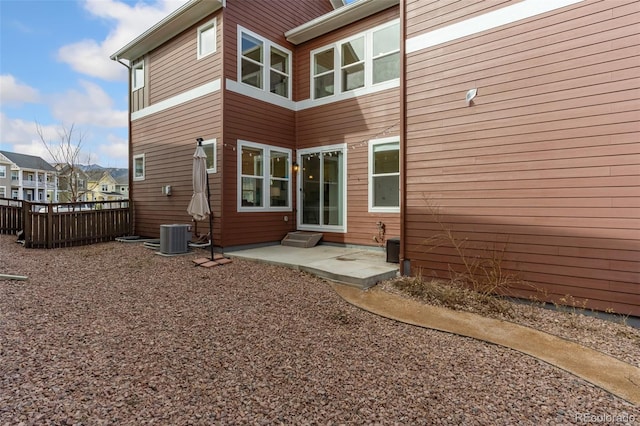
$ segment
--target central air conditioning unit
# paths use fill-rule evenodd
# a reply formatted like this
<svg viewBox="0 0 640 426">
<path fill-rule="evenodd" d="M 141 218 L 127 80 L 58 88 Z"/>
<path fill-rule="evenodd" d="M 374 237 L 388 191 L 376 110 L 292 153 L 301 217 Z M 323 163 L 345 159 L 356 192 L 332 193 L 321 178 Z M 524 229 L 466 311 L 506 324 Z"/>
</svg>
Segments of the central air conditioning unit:
<svg viewBox="0 0 640 426">
<path fill-rule="evenodd" d="M 169 224 L 160 226 L 160 252 L 163 254 L 177 254 L 186 253 L 188 250 L 188 243 L 191 237 L 191 233 L 189 232 L 190 226 L 185 224 Z"/>
</svg>

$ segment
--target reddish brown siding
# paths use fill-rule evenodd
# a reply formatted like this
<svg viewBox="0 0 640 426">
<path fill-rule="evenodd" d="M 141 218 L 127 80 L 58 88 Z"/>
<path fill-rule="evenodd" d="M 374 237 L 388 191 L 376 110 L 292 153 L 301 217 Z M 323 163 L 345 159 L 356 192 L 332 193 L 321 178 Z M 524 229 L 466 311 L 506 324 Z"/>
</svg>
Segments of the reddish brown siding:
<svg viewBox="0 0 640 426">
<path fill-rule="evenodd" d="M 150 84 L 149 94 L 151 104 L 170 98 L 184 92 L 202 85 L 222 76 L 222 13 L 218 12 L 205 18 L 167 43 L 152 52 L 148 57 L 149 80 Z M 197 59 L 197 30 L 199 26 L 208 22 L 216 18 L 217 32 L 217 47 L 216 52 L 201 59 Z"/>
<path fill-rule="evenodd" d="M 550 300 L 569 294 L 578 300 L 588 299 L 590 307 L 640 315 L 640 191 L 638 183 L 640 178 L 640 75 L 638 23 L 640 19 L 638 2 L 596 2 L 588 1 L 407 55 L 407 190 L 405 254 L 415 272 L 421 268 L 426 275 L 448 276 L 448 266 L 460 263 L 450 248 L 428 249 L 423 241 L 440 230 L 427 205 L 437 206 L 443 224 L 478 247 L 506 247 L 504 266 L 519 273 L 523 279 L 547 291 Z M 419 0 L 408 1 L 408 33 L 414 35 L 482 12 L 475 3 L 465 3 L 467 8 L 440 14 L 437 21 L 431 20 L 431 9 Z M 465 106 L 465 91 L 477 86 L 478 95 L 473 106 Z M 521 288 L 519 295 L 534 295 L 528 288 Z"/>
<path fill-rule="evenodd" d="M 218 144 L 218 173 L 209 175 L 214 215 L 214 241 L 217 245 L 220 238 L 220 212 L 222 149 L 221 121 L 220 116 L 221 94 L 217 92 L 132 122 L 133 155 L 145 154 L 145 180 L 133 182 L 133 194 L 135 205 L 135 231 L 138 235 L 158 237 L 160 224 L 183 223 L 191 223 L 191 217 L 186 211 L 193 192 L 192 181 L 192 157 L 196 147 L 196 138 L 201 137 L 207 140 L 217 138 Z M 172 196 L 164 196 L 160 190 L 163 185 L 172 185 Z M 208 229 L 208 221 L 198 223 L 198 230 L 206 233 Z"/>
</svg>

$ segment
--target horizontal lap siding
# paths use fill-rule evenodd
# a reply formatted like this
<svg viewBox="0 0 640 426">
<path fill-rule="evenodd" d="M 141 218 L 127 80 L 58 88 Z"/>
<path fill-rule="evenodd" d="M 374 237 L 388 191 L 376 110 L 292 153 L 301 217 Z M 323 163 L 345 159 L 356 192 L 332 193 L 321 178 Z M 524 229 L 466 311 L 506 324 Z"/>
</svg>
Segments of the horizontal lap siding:
<svg viewBox="0 0 640 426">
<path fill-rule="evenodd" d="M 227 246 L 236 246 L 279 241 L 289 232 L 295 230 L 295 214 L 293 209 L 288 212 L 237 212 L 238 194 L 238 169 L 237 164 L 238 158 L 237 141 L 241 140 L 294 150 L 295 136 L 295 120 L 293 111 L 272 105 L 232 92 L 225 92 L 224 149 L 224 185 L 223 226 L 222 245 Z M 283 220 L 286 215 L 288 220 Z"/>
<path fill-rule="evenodd" d="M 149 92 L 151 104 L 162 101 L 202 85 L 222 76 L 222 16 L 220 11 L 205 18 L 170 41 L 158 48 L 148 55 L 149 81 L 150 85 Z M 217 43 L 216 52 L 197 60 L 197 28 L 215 18 L 217 25 Z"/>
<path fill-rule="evenodd" d="M 303 110 L 298 112 L 297 129 L 297 147 L 301 149 L 343 143 L 347 143 L 347 233 L 324 233 L 324 240 L 330 242 L 374 246 L 378 244 L 373 237 L 379 237 L 377 222 L 382 222 L 385 226 L 385 238 L 400 236 L 400 217 L 398 213 L 368 213 L 368 140 L 400 135 L 399 96 L 399 89 L 392 89 L 374 94 Z M 363 20 L 298 46 L 296 53 L 297 94 L 299 99 L 310 99 L 310 59 L 311 51 L 399 18 L 399 7 L 392 7 Z"/>
<path fill-rule="evenodd" d="M 414 272 L 421 268 L 425 275 L 448 276 L 449 266 L 461 263 L 449 247 L 428 248 L 426 239 L 441 232 L 443 227 L 454 230 L 459 238 L 466 239 L 472 255 L 504 250 L 504 265 L 537 288 L 544 288 L 551 300 L 570 294 L 579 300 L 588 299 L 590 307 L 640 315 L 640 109 L 640 39 L 639 35 L 640 9 L 638 1 L 594 2 L 588 1 L 407 55 L 407 192 L 405 257 L 411 260 Z M 408 5 L 407 33 L 417 35 L 439 26 L 428 12 L 433 12 L 425 1 L 411 1 Z M 477 15 L 476 3 L 466 10 L 456 9 L 457 16 L 438 15 L 438 22 L 453 23 L 463 16 Z M 475 86 L 479 90 L 473 106 L 465 106 L 464 93 Z M 544 297 L 529 287 L 522 287 L 519 294 Z"/>
<path fill-rule="evenodd" d="M 324 240 L 330 242 L 367 245 L 377 245 L 373 237 L 378 237 L 377 223 L 381 220 L 385 225 L 387 238 L 400 236 L 400 219 L 398 213 L 368 213 L 368 140 L 400 135 L 399 101 L 399 89 L 392 89 L 375 94 L 304 110 L 298 112 L 298 149 L 343 143 L 347 144 L 347 163 L 346 167 L 347 183 L 347 233 L 325 233 Z"/>
<path fill-rule="evenodd" d="M 218 142 L 218 172 L 210 175 L 211 200 L 214 213 L 214 242 L 219 241 L 220 236 L 221 188 L 222 142 L 220 111 L 221 97 L 219 92 L 186 103 L 132 122 L 133 148 L 133 155 L 145 154 L 145 181 L 133 181 L 136 233 L 143 236 L 158 237 L 160 224 L 183 223 L 191 223 L 192 219 L 186 210 L 193 194 L 192 178 L 193 156 L 196 146 L 196 138 L 201 137 L 206 140 L 216 138 Z M 172 185 L 172 196 L 164 196 L 160 190 L 164 185 Z M 206 233 L 208 229 L 208 221 L 198 222 L 198 231 Z"/>
<path fill-rule="evenodd" d="M 239 25 L 279 45 L 288 49 L 293 52 L 296 47 L 286 40 L 284 33 L 333 10 L 329 0 L 308 0 L 304 1 L 276 0 L 263 1 L 259 0 L 228 0 L 224 13 L 226 27 L 224 32 L 225 42 L 225 48 L 228 53 L 225 58 L 225 77 L 237 82 L 237 26 Z M 299 77 L 294 74 L 294 85 Z M 297 59 L 297 55 L 294 55 L 294 63 Z"/>
</svg>

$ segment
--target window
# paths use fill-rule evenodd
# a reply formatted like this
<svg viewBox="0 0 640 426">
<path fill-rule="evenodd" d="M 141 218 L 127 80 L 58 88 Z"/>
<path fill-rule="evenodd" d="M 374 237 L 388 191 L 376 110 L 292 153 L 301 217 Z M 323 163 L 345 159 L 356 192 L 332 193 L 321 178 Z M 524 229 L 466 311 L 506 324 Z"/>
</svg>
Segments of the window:
<svg viewBox="0 0 640 426">
<path fill-rule="evenodd" d="M 0 186 L 0 198 L 6 198 L 6 187 L 4 186 Z"/>
<path fill-rule="evenodd" d="M 197 58 L 199 59 L 209 55 L 215 53 L 216 49 L 216 23 L 215 19 L 206 23 L 198 28 L 197 33 Z"/>
<path fill-rule="evenodd" d="M 145 179 L 145 154 L 138 154 L 133 157 L 133 170 L 134 168 L 133 180 L 141 181 Z"/>
<path fill-rule="evenodd" d="M 365 82 L 365 78 L 364 74 L 365 70 L 365 51 L 364 47 L 365 41 L 364 37 L 356 38 L 358 39 L 341 44 L 341 57 L 342 91 L 344 92 L 356 89 L 364 86 Z"/>
<path fill-rule="evenodd" d="M 138 90 L 144 87 L 145 81 L 144 59 L 142 60 L 132 66 L 131 74 L 132 82 L 132 91 Z"/>
<path fill-rule="evenodd" d="M 102 186 L 101 184 L 101 192 L 109 192 L 109 188 L 107 184 L 103 184 Z"/>
<path fill-rule="evenodd" d="M 400 200 L 399 180 L 400 176 L 399 169 L 400 165 L 399 148 L 399 138 L 397 137 L 379 139 L 370 141 L 369 146 L 369 211 L 376 212 L 399 212 Z"/>
<path fill-rule="evenodd" d="M 207 173 L 216 173 L 217 156 L 216 147 L 217 146 L 216 139 L 209 140 L 203 141 L 202 146 L 204 150 L 207 157 L 206 161 Z"/>
<path fill-rule="evenodd" d="M 291 164 L 291 150 L 277 147 L 243 141 L 238 141 L 238 158 L 239 184 L 238 191 L 239 195 L 238 206 L 239 211 L 269 210 L 274 211 L 291 211 L 291 182 L 290 178 Z"/>
<path fill-rule="evenodd" d="M 392 80 L 399 80 L 400 70 L 400 32 L 399 21 L 374 28 L 347 40 L 343 40 L 330 46 L 326 46 L 311 52 L 312 68 L 312 97 L 317 99 L 362 88 L 369 87 Z"/>
<path fill-rule="evenodd" d="M 12 170 L 11 175 L 11 180 L 15 182 L 19 181 L 19 172 L 14 170 Z"/>
<path fill-rule="evenodd" d="M 269 92 L 288 99 L 291 99 L 291 81 L 290 77 L 291 55 L 290 51 L 241 27 L 238 27 L 238 43 L 240 50 L 238 57 L 238 81 L 261 90 Z"/>
<path fill-rule="evenodd" d="M 0 178 L 6 178 L 6 166 L 2 165 L 0 165 Z"/>
<path fill-rule="evenodd" d="M 373 41 L 372 70 L 373 84 L 376 84 L 393 79 L 399 78 L 400 74 L 400 59 L 399 55 L 400 39 L 399 24 L 395 24 L 373 32 Z"/>
</svg>

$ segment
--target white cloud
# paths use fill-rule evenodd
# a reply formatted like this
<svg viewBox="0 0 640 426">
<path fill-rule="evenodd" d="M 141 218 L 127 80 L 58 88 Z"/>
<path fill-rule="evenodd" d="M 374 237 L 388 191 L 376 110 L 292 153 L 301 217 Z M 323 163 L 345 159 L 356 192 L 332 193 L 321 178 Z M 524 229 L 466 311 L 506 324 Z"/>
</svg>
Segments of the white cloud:
<svg viewBox="0 0 640 426">
<path fill-rule="evenodd" d="M 112 134 L 107 135 L 107 143 L 99 145 L 98 149 L 102 163 L 102 165 L 106 167 L 114 165 L 117 167 L 126 167 L 128 158 L 128 141 Z"/>
<path fill-rule="evenodd" d="M 72 89 L 63 94 L 55 95 L 51 103 L 51 112 L 54 117 L 59 120 L 66 123 L 84 124 L 105 127 L 127 127 L 128 116 L 127 111 L 114 109 L 114 100 L 98 85 L 88 81 L 79 81 L 82 90 Z"/>
<path fill-rule="evenodd" d="M 20 105 L 24 103 L 34 103 L 39 101 L 40 96 L 37 89 L 20 82 L 15 79 L 15 77 L 9 74 L 0 75 L 0 105 L 4 106 L 9 104 L 14 105 Z"/>
<path fill-rule="evenodd" d="M 99 41 L 87 39 L 61 47 L 58 52 L 58 59 L 68 64 L 77 72 L 111 81 L 126 80 L 127 76 L 127 71 L 125 67 L 109 59 L 109 57 L 180 6 L 184 4 L 187 0 L 160 0 L 151 5 L 140 1 L 133 6 L 115 0 L 85 0 L 83 4 L 85 9 L 93 16 L 115 23 L 115 27 L 104 40 Z"/>
</svg>

